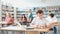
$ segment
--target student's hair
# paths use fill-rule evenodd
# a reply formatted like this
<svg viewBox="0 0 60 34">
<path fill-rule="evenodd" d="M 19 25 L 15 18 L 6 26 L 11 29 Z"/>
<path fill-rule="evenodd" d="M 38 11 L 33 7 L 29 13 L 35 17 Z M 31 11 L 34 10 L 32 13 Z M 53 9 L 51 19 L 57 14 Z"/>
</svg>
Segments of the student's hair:
<svg viewBox="0 0 60 34">
<path fill-rule="evenodd" d="M 53 13 L 52 13 L 50 14 L 49 14 L 53 19 L 54 15 Z"/>
<path fill-rule="evenodd" d="M 9 13 L 7 13 L 6 16 L 9 15 L 7 16 L 11 17 L 11 14 Z"/>
<path fill-rule="evenodd" d="M 38 10 L 36 13 L 37 15 L 39 13 L 40 14 L 44 12 L 42 10 Z"/>
<path fill-rule="evenodd" d="M 25 14 L 21 14 L 24 16 L 21 17 L 21 21 L 24 17 L 27 22 L 27 16 L 26 18 Z"/>
</svg>

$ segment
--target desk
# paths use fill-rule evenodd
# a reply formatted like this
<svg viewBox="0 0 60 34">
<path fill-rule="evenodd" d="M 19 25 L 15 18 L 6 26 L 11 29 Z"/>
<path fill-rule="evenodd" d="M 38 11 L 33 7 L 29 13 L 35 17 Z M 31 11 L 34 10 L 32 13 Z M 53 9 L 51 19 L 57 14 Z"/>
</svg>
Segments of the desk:
<svg viewBox="0 0 60 34">
<path fill-rule="evenodd" d="M 37 32 L 39 33 L 37 34 L 40 34 L 40 32 L 48 32 L 49 30 L 49 28 L 41 29 L 29 29 L 29 30 L 23 27 L 15 26 L 8 26 L 10 27 L 6 27 L 0 28 L 1 31 L 5 31 L 3 30 L 8 31 L 24 31 L 25 33 L 26 34 L 28 33 L 26 32 L 34 32 L 32 31 Z"/>
<path fill-rule="evenodd" d="M 7 22 L 3 21 L 0 22 L 0 27 L 6 26 Z"/>
<path fill-rule="evenodd" d="M 55 27 L 54 30 L 56 30 L 57 32 L 57 34 L 58 34 L 58 27 L 60 21 L 56 21 L 58 22 L 55 22 L 51 24 L 49 24 L 53 27 Z M 55 29 L 55 28 L 56 28 L 56 29 Z"/>
<path fill-rule="evenodd" d="M 31 34 L 32 31 L 34 33 L 32 34 L 37 34 L 34 32 L 38 32 L 38 34 L 40 34 L 40 32 L 49 32 L 49 28 L 41 29 L 32 29 L 28 30 L 25 28 L 17 26 L 8 26 L 10 27 L 6 27 L 0 28 L 1 31 L 5 31 L 3 30 L 8 31 L 24 31 L 25 33 L 26 34 L 26 33 L 29 34 L 30 33 Z M 53 23 L 55 24 L 50 24 L 53 25 L 57 26 L 57 25 L 60 23 Z M 8 24 L 5 22 L 0 22 L 0 24 Z"/>
<path fill-rule="evenodd" d="M 55 22 L 54 22 L 50 24 L 51 27 L 58 26 L 59 25 L 59 21 Z"/>
</svg>

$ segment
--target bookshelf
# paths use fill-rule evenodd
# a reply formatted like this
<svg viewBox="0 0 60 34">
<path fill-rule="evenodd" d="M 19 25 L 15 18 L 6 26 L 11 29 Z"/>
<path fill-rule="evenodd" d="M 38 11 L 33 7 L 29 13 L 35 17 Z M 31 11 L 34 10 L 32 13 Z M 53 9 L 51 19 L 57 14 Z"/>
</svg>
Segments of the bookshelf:
<svg viewBox="0 0 60 34">
<path fill-rule="evenodd" d="M 23 10 L 18 10 L 20 9 L 16 8 L 16 18 L 19 22 L 21 18 L 22 13 L 23 14 L 25 14 L 27 18 L 27 11 Z"/>
<path fill-rule="evenodd" d="M 33 14 L 33 17 L 36 17 L 36 12 L 39 8 L 40 9 L 44 11 L 44 18 L 46 18 L 47 17 L 49 13 L 54 13 L 58 20 L 60 20 L 60 6 L 48 6 L 46 7 L 33 7 L 33 9 L 31 9 Z M 27 11 L 21 10 L 23 11 L 18 11 L 17 9 L 16 14 L 17 12 L 16 16 L 17 14 L 17 19 L 19 20 L 21 16 L 21 14 L 25 14 L 27 17 Z"/>
<path fill-rule="evenodd" d="M 25 14 L 27 18 L 28 13 L 27 15 L 27 10 L 26 9 L 22 10 L 19 10 L 19 8 L 14 8 L 13 6 L 3 5 L 1 2 L 0 4 L 0 21 L 4 21 L 4 20 L 6 16 L 6 12 L 9 12 L 12 16 L 13 17 L 17 20 L 19 21 L 21 17 L 22 14 Z M 36 12 L 39 8 L 40 9 L 44 11 L 44 18 L 46 18 L 51 11 L 52 14 L 53 12 L 59 21 L 60 19 L 60 6 L 48 6 L 44 7 L 32 7 L 32 9 L 30 8 L 32 10 L 33 16 L 34 17 L 36 17 Z"/>
<path fill-rule="evenodd" d="M 44 15 L 47 15 L 45 17 L 50 13 L 54 13 L 58 20 L 60 20 L 60 8 L 59 10 L 60 6 L 47 6 L 49 7 L 45 7 L 45 9 L 41 9 L 44 11 Z"/>
</svg>

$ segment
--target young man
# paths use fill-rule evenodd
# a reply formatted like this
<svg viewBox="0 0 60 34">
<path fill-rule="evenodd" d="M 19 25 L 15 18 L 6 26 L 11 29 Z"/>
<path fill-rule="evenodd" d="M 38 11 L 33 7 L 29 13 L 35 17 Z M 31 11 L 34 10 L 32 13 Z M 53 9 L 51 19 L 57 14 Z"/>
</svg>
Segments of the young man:
<svg viewBox="0 0 60 34">
<path fill-rule="evenodd" d="M 43 11 L 41 10 L 39 10 L 36 12 L 37 16 L 37 17 L 33 19 L 32 23 L 29 25 L 35 28 L 44 28 L 48 25 L 48 21 L 44 18 L 43 17 Z"/>
<path fill-rule="evenodd" d="M 57 22 L 57 18 L 55 17 L 53 13 L 49 14 L 49 16 L 47 18 L 47 19 L 49 22 L 49 23 L 53 22 Z"/>
<path fill-rule="evenodd" d="M 28 11 L 28 20 L 30 23 L 33 19 L 33 16 L 32 11 L 30 8 Z"/>
<path fill-rule="evenodd" d="M 54 15 L 52 12 L 51 15 L 50 13 L 47 19 L 49 22 L 49 24 L 57 23 L 57 19 Z M 54 34 L 57 34 L 57 30 L 56 26 L 53 26 Z"/>
</svg>

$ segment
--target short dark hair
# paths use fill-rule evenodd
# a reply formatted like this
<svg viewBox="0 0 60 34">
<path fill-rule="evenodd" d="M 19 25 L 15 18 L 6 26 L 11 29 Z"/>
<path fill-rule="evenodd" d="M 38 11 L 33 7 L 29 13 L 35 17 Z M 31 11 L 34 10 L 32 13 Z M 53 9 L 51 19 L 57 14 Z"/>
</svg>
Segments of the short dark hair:
<svg viewBox="0 0 60 34">
<path fill-rule="evenodd" d="M 52 16 L 50 17 L 54 17 L 54 14 L 52 13 L 48 15 Z"/>
<path fill-rule="evenodd" d="M 38 10 L 36 13 L 37 15 L 39 13 L 40 14 L 44 12 L 42 10 Z"/>
</svg>

